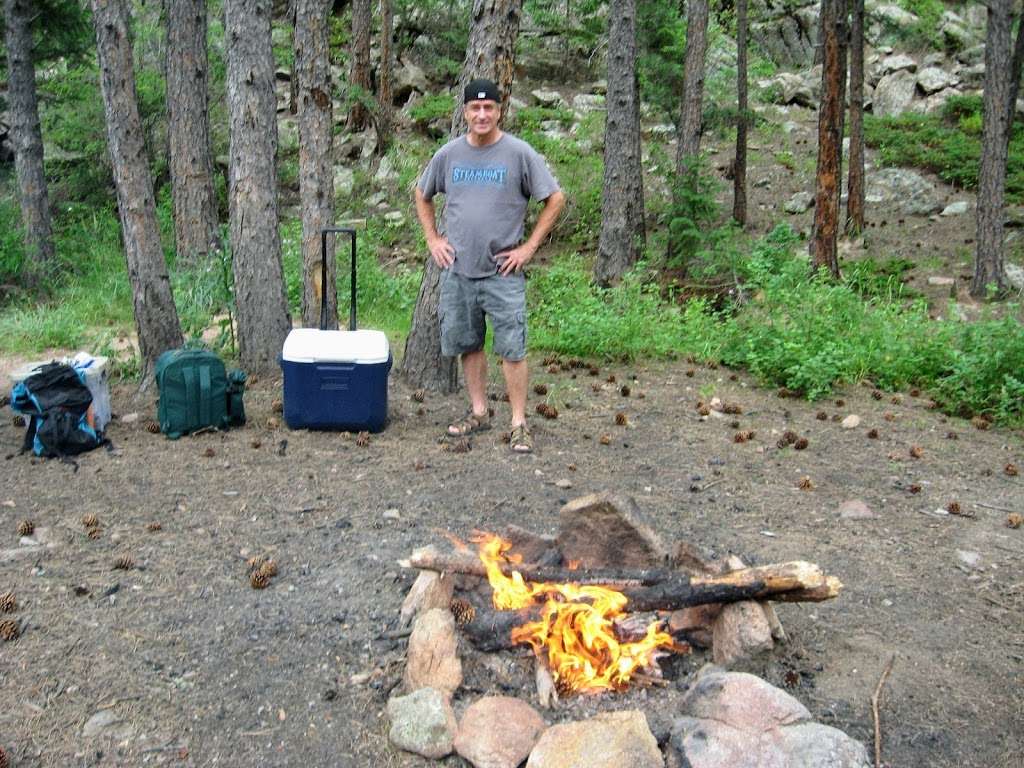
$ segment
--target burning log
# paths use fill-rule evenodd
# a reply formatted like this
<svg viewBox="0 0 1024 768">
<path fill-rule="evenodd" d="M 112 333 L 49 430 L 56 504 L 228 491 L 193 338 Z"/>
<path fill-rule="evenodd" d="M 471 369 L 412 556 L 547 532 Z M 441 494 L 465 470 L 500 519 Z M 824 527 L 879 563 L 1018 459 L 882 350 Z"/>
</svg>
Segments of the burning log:
<svg viewBox="0 0 1024 768">
<path fill-rule="evenodd" d="M 576 570 L 526 565 L 501 564 L 501 570 L 507 577 L 517 571 L 527 581 L 546 583 L 594 584 L 622 590 L 629 600 L 629 611 L 674 610 L 690 606 L 712 603 L 726 603 L 752 599 L 792 602 L 823 601 L 837 596 L 843 585 L 836 577 L 828 576 L 817 565 L 802 561 L 739 569 L 722 575 L 692 577 L 682 572 L 665 569 L 617 569 L 597 568 Z M 486 568 L 477 555 L 469 551 L 446 555 L 425 547 L 399 563 L 404 567 L 476 575 L 486 579 Z"/>
</svg>

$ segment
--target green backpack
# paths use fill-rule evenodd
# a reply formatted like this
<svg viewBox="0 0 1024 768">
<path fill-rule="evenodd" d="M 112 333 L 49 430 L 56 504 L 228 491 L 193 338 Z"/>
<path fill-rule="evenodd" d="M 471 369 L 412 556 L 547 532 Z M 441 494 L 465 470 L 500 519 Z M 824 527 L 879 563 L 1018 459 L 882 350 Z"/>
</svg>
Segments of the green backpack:
<svg viewBox="0 0 1024 768">
<path fill-rule="evenodd" d="M 171 439 L 205 428 L 224 429 L 245 424 L 243 396 L 246 377 L 242 370 L 233 370 L 228 374 L 222 361 L 215 353 L 203 349 L 183 348 L 166 351 L 158 357 L 155 367 L 155 377 L 159 390 L 158 419 L 161 432 Z"/>
</svg>

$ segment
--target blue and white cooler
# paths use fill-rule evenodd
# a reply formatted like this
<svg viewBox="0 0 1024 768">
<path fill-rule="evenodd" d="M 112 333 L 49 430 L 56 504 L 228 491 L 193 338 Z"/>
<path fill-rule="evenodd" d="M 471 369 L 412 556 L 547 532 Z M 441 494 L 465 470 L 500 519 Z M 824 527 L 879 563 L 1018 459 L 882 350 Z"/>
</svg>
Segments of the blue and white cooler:
<svg viewBox="0 0 1024 768">
<path fill-rule="evenodd" d="M 386 334 L 377 330 L 356 330 L 356 271 L 355 230 L 346 228 L 336 229 L 322 230 L 322 286 L 326 286 L 326 237 L 329 232 L 350 234 L 352 242 L 351 300 L 349 330 L 326 330 L 326 308 L 321 313 L 320 328 L 301 328 L 292 330 L 285 340 L 280 363 L 283 371 L 284 417 L 289 428 L 378 432 L 384 428 L 387 418 L 387 388 L 392 359 Z"/>
</svg>

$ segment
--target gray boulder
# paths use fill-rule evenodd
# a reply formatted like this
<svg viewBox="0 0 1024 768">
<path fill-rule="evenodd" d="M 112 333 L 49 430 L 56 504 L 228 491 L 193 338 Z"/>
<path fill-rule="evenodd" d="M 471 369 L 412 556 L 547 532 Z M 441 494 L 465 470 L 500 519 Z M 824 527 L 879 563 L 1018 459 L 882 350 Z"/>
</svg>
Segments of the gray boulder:
<svg viewBox="0 0 1024 768">
<path fill-rule="evenodd" d="M 915 171 L 897 168 L 884 168 L 867 173 L 865 196 L 866 202 L 883 205 L 895 209 L 904 214 L 915 215 L 928 215 L 940 211 L 942 206 L 938 199 L 934 185 Z"/>
<path fill-rule="evenodd" d="M 447 696 L 433 688 L 422 688 L 406 696 L 394 697 L 388 701 L 387 710 L 390 722 L 389 740 L 398 748 L 433 759 L 439 759 L 453 752 L 457 724 L 455 715 Z"/>
<path fill-rule="evenodd" d="M 776 62 L 784 66 L 797 67 L 809 65 L 812 61 L 817 34 L 817 3 L 812 0 L 798 0 L 794 2 L 779 2 L 775 0 L 754 0 L 750 10 L 750 19 L 757 19 L 750 24 L 750 36 Z"/>
<path fill-rule="evenodd" d="M 958 77 L 947 72 L 937 67 L 926 67 L 919 72 L 917 83 L 919 89 L 928 95 L 950 88 L 957 86 L 960 81 Z"/>
<path fill-rule="evenodd" d="M 908 110 L 914 98 L 917 82 L 916 75 L 906 70 L 899 70 L 881 78 L 874 90 L 872 101 L 872 110 L 875 115 L 880 117 L 889 116 L 897 116 Z"/>
<path fill-rule="evenodd" d="M 784 205 L 784 211 L 791 214 L 800 214 L 811 208 L 814 202 L 814 195 L 810 192 L 802 191 L 794 194 Z"/>
</svg>

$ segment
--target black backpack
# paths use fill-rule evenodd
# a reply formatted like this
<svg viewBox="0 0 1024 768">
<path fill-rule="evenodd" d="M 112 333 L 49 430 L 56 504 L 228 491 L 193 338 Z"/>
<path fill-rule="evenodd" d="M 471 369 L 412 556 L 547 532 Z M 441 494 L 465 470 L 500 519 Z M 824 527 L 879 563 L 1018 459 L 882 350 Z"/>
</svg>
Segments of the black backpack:
<svg viewBox="0 0 1024 768">
<path fill-rule="evenodd" d="M 88 411 L 92 401 L 92 395 L 75 369 L 63 363 L 49 363 L 42 366 L 12 389 L 11 409 L 29 417 L 29 425 L 23 442 L 22 453 L 31 449 L 37 456 L 63 458 L 82 453 L 107 443 L 101 432 L 97 432 L 89 423 Z"/>
</svg>

